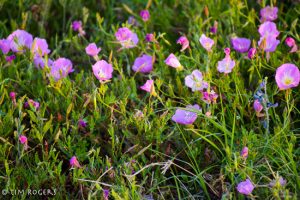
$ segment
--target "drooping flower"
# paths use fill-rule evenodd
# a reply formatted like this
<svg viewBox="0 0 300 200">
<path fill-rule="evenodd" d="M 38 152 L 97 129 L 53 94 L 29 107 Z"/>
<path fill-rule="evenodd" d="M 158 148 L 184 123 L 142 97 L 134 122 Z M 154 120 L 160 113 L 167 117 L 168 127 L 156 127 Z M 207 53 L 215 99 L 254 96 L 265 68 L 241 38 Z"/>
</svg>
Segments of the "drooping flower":
<svg viewBox="0 0 300 200">
<path fill-rule="evenodd" d="M 241 152 L 240 154 L 242 158 L 246 159 L 248 156 L 248 147 L 244 147 Z"/>
<path fill-rule="evenodd" d="M 210 90 L 212 91 L 208 91 L 202 92 L 202 100 L 208 104 L 215 103 L 216 103 L 218 96 L 218 94 L 213 91 L 215 90 Z"/>
<path fill-rule="evenodd" d="M 212 38 L 207 37 L 203 34 L 202 34 L 199 40 L 199 41 L 204 48 L 209 52 L 210 52 L 212 47 L 214 44 L 214 40 L 210 39 Z"/>
<path fill-rule="evenodd" d="M 109 195 L 110 193 L 109 189 L 103 189 L 103 198 L 104 200 L 108 200 L 109 199 Z"/>
<path fill-rule="evenodd" d="M 189 42 L 186 36 L 182 36 L 177 40 L 177 44 L 178 44 L 182 45 L 182 47 L 180 51 L 184 51 L 185 49 L 189 48 Z"/>
<path fill-rule="evenodd" d="M 143 21 L 145 21 L 145 22 L 149 20 L 150 16 L 150 14 L 148 10 L 142 10 L 141 12 L 140 10 L 140 15 Z"/>
<path fill-rule="evenodd" d="M 177 123 L 179 124 L 188 125 L 193 124 L 197 118 L 197 113 L 192 111 L 188 111 L 191 110 L 195 110 L 199 111 L 202 109 L 198 106 L 200 105 L 195 104 L 194 106 L 190 105 L 186 106 L 186 109 L 189 109 L 187 110 L 179 109 L 177 109 L 175 113 L 172 117 L 172 120 Z"/>
<path fill-rule="evenodd" d="M 20 135 L 19 138 L 20 143 L 22 144 L 26 144 L 28 140 L 26 136 L 22 135 Z"/>
<path fill-rule="evenodd" d="M 124 28 L 119 28 L 117 32 L 115 34 L 116 39 L 119 41 L 123 48 L 132 48 L 136 46 L 138 42 L 138 38 L 137 34 L 132 32 L 131 30 L 126 27 L 122 27 Z"/>
<path fill-rule="evenodd" d="M 78 122 L 78 127 L 81 128 L 85 128 L 87 125 L 86 121 L 82 119 L 79 119 Z"/>
<path fill-rule="evenodd" d="M 9 35 L 7 39 L 10 41 L 10 47 L 13 52 L 23 52 L 27 49 L 30 49 L 33 41 L 33 39 L 32 35 L 27 32 L 23 30 L 19 30 L 19 29 Z"/>
<path fill-rule="evenodd" d="M 75 21 L 72 22 L 72 29 L 75 31 L 79 32 L 80 37 L 81 36 L 84 36 L 85 35 L 85 31 L 84 31 L 82 26 L 82 22 L 80 21 L 75 20 Z"/>
<path fill-rule="evenodd" d="M 145 40 L 148 42 L 154 42 L 155 41 L 155 37 L 154 34 L 150 33 L 148 34 L 146 34 Z"/>
<path fill-rule="evenodd" d="M 0 42 L 0 48 L 3 54 L 7 54 L 10 50 L 10 41 L 7 39 L 1 39 Z"/>
<path fill-rule="evenodd" d="M 281 175 L 280 177 L 276 177 L 278 178 L 272 180 L 269 184 L 270 187 L 279 187 L 277 188 L 285 186 L 287 182 Z"/>
<path fill-rule="evenodd" d="M 39 102 L 35 101 L 31 99 L 28 100 L 28 101 L 24 103 L 24 107 L 26 108 L 30 108 L 31 107 L 35 109 L 36 110 L 38 110 L 40 106 Z"/>
<path fill-rule="evenodd" d="M 230 54 L 230 50 L 229 48 L 225 48 L 224 51 L 226 55 L 224 59 L 220 61 L 218 61 L 218 65 L 217 68 L 220 73 L 224 73 L 226 74 L 232 72 L 232 68 L 233 69 L 235 65 L 235 61 L 231 59 Z"/>
<path fill-rule="evenodd" d="M 72 158 L 71 156 L 70 163 L 71 167 L 75 167 L 80 168 L 81 167 L 76 157 L 77 156 L 73 156 Z"/>
<path fill-rule="evenodd" d="M 217 21 L 214 21 L 214 26 L 211 27 L 210 30 L 211 33 L 216 34 L 217 33 L 218 23 Z"/>
<path fill-rule="evenodd" d="M 237 187 L 238 192 L 245 195 L 250 195 L 252 192 L 254 188 L 254 186 L 250 180 L 248 179 L 245 180 L 247 181 L 240 182 Z"/>
<path fill-rule="evenodd" d="M 298 51 L 298 47 L 295 41 L 292 37 L 287 37 L 285 41 L 286 45 L 290 47 L 291 47 L 290 53 L 292 53 Z"/>
<path fill-rule="evenodd" d="M 246 38 L 242 38 L 234 37 L 236 38 L 232 38 L 231 41 L 233 48 L 237 51 L 241 53 L 247 52 L 250 47 L 251 43 L 252 42 L 248 39 Z"/>
<path fill-rule="evenodd" d="M 300 73 L 298 68 L 296 65 L 289 63 L 287 63 L 282 65 L 278 68 L 277 68 L 275 77 L 276 81 L 277 84 L 280 90 L 285 90 L 291 88 L 296 87 L 299 85 L 300 77 Z"/>
<path fill-rule="evenodd" d="M 93 57 L 98 55 L 98 54 L 101 50 L 100 46 L 99 48 L 98 48 L 95 43 L 90 43 L 85 49 L 85 50 L 87 54 L 88 55 Z"/>
<path fill-rule="evenodd" d="M 33 54 L 34 54 L 41 57 L 46 55 L 50 53 L 50 50 L 48 49 L 48 45 L 46 40 L 44 39 L 38 38 L 36 37 L 33 41 L 32 45 L 32 49 L 31 47 Z"/>
<path fill-rule="evenodd" d="M 258 99 L 257 98 L 254 102 L 253 107 L 256 112 L 256 113 L 260 113 L 263 109 L 263 107 Z"/>
<path fill-rule="evenodd" d="M 278 9 L 279 8 L 275 7 L 266 6 L 266 7 L 260 10 L 261 21 L 273 21 L 277 19 L 277 15 Z"/>
<path fill-rule="evenodd" d="M 5 58 L 8 63 L 10 63 L 17 57 L 14 55 L 9 55 L 11 56 L 6 56 Z"/>
<path fill-rule="evenodd" d="M 133 66 L 132 67 L 133 71 L 138 72 L 144 73 L 148 73 L 152 71 L 153 67 L 153 57 L 145 54 L 140 57 L 136 58 Z"/>
<path fill-rule="evenodd" d="M 250 48 L 248 52 L 248 57 L 249 59 L 253 59 L 256 54 L 256 48 Z"/>
<path fill-rule="evenodd" d="M 73 68 L 72 62 L 68 59 L 64 58 L 60 58 L 56 60 L 52 64 L 50 72 L 50 76 L 52 76 L 55 80 L 56 81 L 60 80 L 60 79 L 64 78 L 70 73 L 74 71 Z"/>
<path fill-rule="evenodd" d="M 170 66 L 179 70 L 182 70 L 183 68 L 183 67 L 180 63 L 176 56 L 175 56 L 172 52 L 164 62 L 169 66 Z"/>
<path fill-rule="evenodd" d="M 157 95 L 155 91 L 154 85 L 154 81 L 152 80 L 147 80 L 145 84 L 139 88 L 149 93 L 153 96 L 156 96 Z"/>
<path fill-rule="evenodd" d="M 51 68 L 53 64 L 53 61 L 50 59 L 47 60 L 49 61 L 45 60 L 47 59 L 39 56 L 35 56 L 34 59 L 34 65 L 38 68 L 43 69 L 45 67 L 46 63 L 48 67 Z M 47 63 L 45 62 L 47 61 Z"/>
<path fill-rule="evenodd" d="M 203 77 L 201 72 L 198 70 L 194 70 L 191 74 L 185 77 L 185 85 L 190 88 L 191 88 L 193 92 L 198 91 L 202 91 L 204 89 L 208 87 L 208 83 L 204 81 L 203 82 Z"/>
<path fill-rule="evenodd" d="M 107 81 L 112 78 L 113 69 L 112 64 L 107 63 L 105 60 L 99 60 L 101 61 L 97 61 L 92 67 L 93 72 L 95 76 L 100 82 Z"/>
</svg>

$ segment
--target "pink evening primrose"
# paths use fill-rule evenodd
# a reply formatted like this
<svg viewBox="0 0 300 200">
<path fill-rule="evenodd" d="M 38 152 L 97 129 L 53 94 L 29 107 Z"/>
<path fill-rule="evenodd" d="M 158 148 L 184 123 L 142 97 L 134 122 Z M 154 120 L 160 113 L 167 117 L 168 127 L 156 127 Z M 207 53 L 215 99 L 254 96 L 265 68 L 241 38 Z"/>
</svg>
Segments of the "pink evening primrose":
<svg viewBox="0 0 300 200">
<path fill-rule="evenodd" d="M 190 88 L 191 88 L 193 92 L 198 91 L 202 91 L 204 89 L 208 87 L 208 83 L 204 81 L 203 82 L 203 77 L 201 72 L 198 70 L 194 70 L 191 74 L 185 77 L 185 85 Z"/>
<path fill-rule="evenodd" d="M 148 73 L 152 71 L 153 67 L 153 57 L 145 54 L 140 57 L 136 58 L 133 66 L 132 67 L 133 71 L 138 72 L 144 73 Z"/>
<path fill-rule="evenodd" d="M 46 58 L 41 57 L 39 56 L 35 56 L 34 59 L 34 63 L 35 67 L 42 69 L 44 68 L 46 64 L 47 64 L 48 67 L 51 68 L 53 64 L 53 61 L 50 59 L 49 58 L 47 63 L 46 62 Z"/>
<path fill-rule="evenodd" d="M 218 96 L 218 94 L 213 91 L 215 90 L 211 90 L 209 93 L 208 91 L 202 92 L 202 99 L 205 103 L 209 104 L 214 103 L 216 103 Z"/>
<path fill-rule="evenodd" d="M 154 82 L 153 80 L 147 80 L 145 84 L 139 88 L 141 89 L 149 93 L 151 94 L 149 95 L 156 96 L 157 96 L 156 91 L 155 93 Z"/>
<path fill-rule="evenodd" d="M 10 63 L 17 57 L 14 55 L 9 55 L 11 56 L 6 56 L 5 58 L 8 63 Z"/>
<path fill-rule="evenodd" d="M 7 39 L 10 41 L 10 47 L 13 52 L 23 52 L 27 49 L 30 49 L 32 45 L 33 39 L 32 35 L 27 32 L 23 30 L 19 30 L 19 29 L 9 35 Z"/>
<path fill-rule="evenodd" d="M 98 54 L 101 50 L 100 46 L 99 48 L 98 48 L 95 43 L 90 43 L 85 49 L 87 55 L 88 55 L 93 57 L 98 55 Z"/>
<path fill-rule="evenodd" d="M 149 20 L 150 16 L 150 14 L 148 10 L 142 10 L 141 12 L 140 10 L 140 15 L 143 21 L 145 21 L 145 22 Z"/>
<path fill-rule="evenodd" d="M 250 195 L 254 189 L 254 185 L 252 183 L 249 179 L 247 179 L 244 181 L 239 183 L 237 187 L 238 192 L 245 195 Z"/>
<path fill-rule="evenodd" d="M 46 40 L 44 39 L 38 38 L 36 37 L 33 41 L 31 49 L 34 55 L 36 55 L 41 57 L 46 55 L 50 53 L 50 50 L 48 49 L 48 45 Z"/>
<path fill-rule="evenodd" d="M 270 37 L 264 37 L 266 38 L 261 37 L 258 43 L 259 47 L 264 40 L 265 44 L 264 46 L 263 44 L 263 50 L 267 52 L 273 52 L 275 51 L 277 47 L 280 42 L 280 41 L 273 37 L 269 36 Z"/>
<path fill-rule="evenodd" d="M 20 143 L 22 144 L 26 144 L 27 142 L 27 137 L 23 135 L 20 135 L 19 138 Z"/>
<path fill-rule="evenodd" d="M 31 99 L 28 100 L 28 101 L 24 103 L 24 107 L 27 108 L 31 108 L 29 107 L 36 109 L 34 110 L 38 110 L 40 106 L 39 102 L 35 101 Z"/>
<path fill-rule="evenodd" d="M 259 30 L 258 28 L 258 32 L 259 32 L 261 37 L 270 37 L 268 36 L 275 38 L 280 34 L 275 23 L 267 21 L 260 25 Z"/>
<path fill-rule="evenodd" d="M 263 109 L 263 107 L 257 98 L 254 102 L 253 107 L 256 112 L 256 113 L 260 113 Z"/>
<path fill-rule="evenodd" d="M 289 63 L 287 63 L 282 65 L 278 68 L 277 68 L 275 77 L 276 81 L 277 84 L 280 90 L 285 90 L 291 88 L 296 87 L 299 85 L 300 77 L 300 73 L 298 68 L 296 65 Z"/>
<path fill-rule="evenodd" d="M 235 61 L 231 59 L 230 54 L 230 50 L 229 48 L 225 48 L 224 51 L 226 55 L 224 59 L 222 61 L 218 61 L 218 65 L 217 68 L 220 73 L 224 73 L 227 74 L 231 72 L 235 65 Z"/>
<path fill-rule="evenodd" d="M 277 19 L 277 15 L 278 9 L 279 8 L 275 7 L 266 6 L 266 7 L 260 10 L 260 14 L 261 18 L 260 20 L 263 22 L 264 21 L 273 21 Z"/>
<path fill-rule="evenodd" d="M 192 111 L 188 111 L 190 110 L 194 110 L 201 111 L 201 107 L 200 109 L 199 105 L 195 104 L 196 105 L 189 105 L 185 108 L 189 110 L 187 110 L 179 109 L 177 109 L 175 113 L 172 117 L 172 120 L 177 123 L 180 124 L 185 125 L 189 125 L 194 123 L 197 118 L 197 113 Z"/>
<path fill-rule="evenodd" d="M 298 51 L 298 47 L 295 41 L 292 37 L 287 37 L 285 41 L 285 44 L 290 47 L 291 47 L 290 53 L 292 53 Z"/>
<path fill-rule="evenodd" d="M 249 59 L 253 59 L 256 54 L 256 50 L 257 52 L 256 48 L 250 48 L 248 52 L 248 57 Z"/>
<path fill-rule="evenodd" d="M 232 38 L 231 41 L 232 45 L 234 49 L 235 50 L 241 53 L 243 53 L 247 52 L 250 47 L 251 43 L 252 42 L 248 39 L 246 38 L 242 38 L 234 37 L 236 38 Z"/>
<path fill-rule="evenodd" d="M 242 158 L 246 159 L 248 156 L 248 147 L 244 147 L 241 152 L 240 154 Z"/>
<path fill-rule="evenodd" d="M 55 80 L 56 81 L 60 80 L 60 79 L 64 78 L 70 73 L 74 71 L 72 63 L 69 59 L 64 58 L 60 58 L 56 60 L 52 64 L 50 72 L 50 76 L 52 76 Z"/>
<path fill-rule="evenodd" d="M 80 37 L 81 36 L 84 36 L 85 34 L 85 32 L 82 27 L 82 22 L 80 21 L 76 21 L 78 20 L 72 22 L 72 29 L 75 31 L 79 32 Z"/>
<path fill-rule="evenodd" d="M 93 72 L 95 76 L 100 82 L 104 82 L 110 80 L 112 77 L 113 69 L 112 64 L 107 63 L 105 60 L 99 60 L 101 61 L 97 61 L 92 67 Z"/>
<path fill-rule="evenodd" d="M 132 32 L 131 30 L 126 27 L 122 27 L 124 28 L 119 28 L 117 32 L 115 34 L 116 39 L 119 41 L 123 48 L 132 48 L 136 46 L 139 40 L 137 34 Z"/>
<path fill-rule="evenodd" d="M 203 34 L 202 34 L 199 40 L 199 41 L 204 48 L 209 52 L 210 52 L 212 47 L 214 44 L 214 40 L 210 39 L 212 38 L 207 37 Z"/>
<path fill-rule="evenodd" d="M 7 54 L 10 50 L 10 41 L 7 39 L 1 39 L 0 42 L 0 48 L 3 54 Z"/>
<path fill-rule="evenodd" d="M 171 53 L 165 61 L 164 61 L 167 65 L 177 69 L 178 70 L 182 70 L 183 68 L 183 67 L 180 63 L 176 56 L 172 53 Z"/>
<path fill-rule="evenodd" d="M 76 157 L 77 156 L 73 156 L 70 160 L 70 163 L 71 167 L 75 167 L 80 168 L 81 167 Z"/>
<path fill-rule="evenodd" d="M 148 42 L 154 42 L 155 41 L 155 37 L 154 34 L 150 33 L 149 33 L 147 34 L 146 35 L 145 40 Z"/>
<path fill-rule="evenodd" d="M 182 47 L 180 51 L 184 51 L 185 49 L 189 48 L 189 42 L 187 38 L 188 37 L 182 36 L 177 40 L 177 44 L 180 44 Z"/>
</svg>

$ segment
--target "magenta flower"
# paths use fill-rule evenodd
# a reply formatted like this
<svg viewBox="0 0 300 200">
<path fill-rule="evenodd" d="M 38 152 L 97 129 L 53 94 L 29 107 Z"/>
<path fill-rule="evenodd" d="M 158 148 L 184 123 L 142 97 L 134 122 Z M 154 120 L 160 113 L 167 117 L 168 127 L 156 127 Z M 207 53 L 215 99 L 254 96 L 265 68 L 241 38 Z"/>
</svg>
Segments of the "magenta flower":
<svg viewBox="0 0 300 200">
<path fill-rule="evenodd" d="M 141 12 L 140 10 L 140 15 L 143 21 L 145 21 L 145 22 L 149 20 L 150 16 L 150 14 L 148 10 L 142 10 Z"/>
<path fill-rule="evenodd" d="M 210 39 L 212 38 L 207 37 L 203 34 L 202 34 L 199 40 L 199 41 L 204 48 L 209 52 L 210 52 L 212 47 L 214 44 L 214 40 Z"/>
<path fill-rule="evenodd" d="M 201 107 L 200 109 L 199 105 L 195 104 L 194 106 L 190 105 L 186 106 L 186 109 L 190 109 L 188 110 L 178 109 L 177 109 L 175 113 L 172 117 L 172 120 L 177 123 L 179 124 L 188 125 L 193 124 L 197 118 L 197 113 L 192 111 L 188 111 L 190 110 L 194 110 L 201 111 Z"/>
<path fill-rule="evenodd" d="M 277 84 L 280 90 L 285 90 L 291 88 L 296 87 L 299 85 L 300 77 L 300 73 L 298 68 L 296 65 L 289 63 L 287 63 L 282 65 L 278 68 L 277 68 L 275 77 L 276 81 Z"/>
<path fill-rule="evenodd" d="M 148 42 L 154 42 L 155 41 L 155 37 L 154 34 L 150 33 L 151 34 L 146 34 L 145 40 Z"/>
<path fill-rule="evenodd" d="M 60 58 L 56 60 L 55 60 L 52 65 L 51 67 L 50 74 L 55 80 L 56 81 L 60 80 L 60 79 L 64 78 L 70 73 L 74 71 L 73 68 L 72 62 L 68 59 L 64 58 Z"/>
<path fill-rule="evenodd" d="M 110 191 L 107 189 L 103 189 L 103 198 L 104 200 L 108 200 L 109 198 Z"/>
<path fill-rule="evenodd" d="M 92 67 L 93 72 L 95 76 L 100 82 L 104 82 L 107 81 L 112 78 L 113 69 L 112 64 L 107 63 L 105 60 L 99 60 L 101 61 L 97 61 Z"/>
<path fill-rule="evenodd" d="M 98 55 L 98 54 L 101 50 L 100 46 L 99 48 L 98 48 L 95 43 L 90 43 L 85 49 L 87 55 L 88 55 L 93 57 Z"/>
<path fill-rule="evenodd" d="M 278 9 L 279 8 L 275 7 L 266 6 L 266 7 L 260 10 L 261 21 L 273 21 L 277 19 L 277 15 Z"/>
<path fill-rule="evenodd" d="M 182 36 L 177 40 L 177 44 L 178 44 L 182 45 L 182 47 L 180 51 L 184 51 L 185 49 L 189 48 L 189 42 L 187 38 L 188 37 Z"/>
<path fill-rule="evenodd" d="M 253 107 L 256 112 L 256 113 L 260 113 L 263 109 L 263 107 L 257 98 L 254 102 Z"/>
<path fill-rule="evenodd" d="M 79 119 L 78 124 L 79 128 L 85 128 L 87 125 L 86 121 L 82 119 Z"/>
<path fill-rule="evenodd" d="M 155 91 L 154 85 L 154 81 L 152 80 L 147 80 L 145 84 L 139 88 L 149 93 L 153 96 L 156 96 L 157 95 Z"/>
<path fill-rule="evenodd" d="M 124 28 L 119 28 L 117 32 L 115 34 L 116 39 L 119 41 L 123 48 L 132 48 L 136 46 L 138 42 L 138 38 L 137 34 L 132 32 L 131 30 L 126 27 L 122 27 Z"/>
<path fill-rule="evenodd" d="M 0 42 L 0 48 L 3 54 L 7 54 L 10 50 L 10 40 L 6 39 L 1 39 Z"/>
<path fill-rule="evenodd" d="M 287 37 L 285 41 L 286 45 L 290 47 L 292 47 L 292 50 L 291 48 L 290 53 L 296 52 L 298 49 L 298 47 L 295 41 L 292 37 Z"/>
<path fill-rule="evenodd" d="M 8 63 L 10 63 L 17 57 L 14 55 L 9 55 L 11 56 L 6 56 L 6 58 L 5 58 Z"/>
<path fill-rule="evenodd" d="M 41 57 L 46 55 L 50 53 L 50 50 L 48 49 L 48 45 L 46 40 L 44 39 L 38 38 L 36 37 L 33 42 L 32 45 L 32 50 L 34 54 L 39 56 Z"/>
<path fill-rule="evenodd" d="M 40 106 L 39 102 L 35 101 L 31 99 L 28 100 L 28 101 L 24 103 L 24 107 L 27 108 L 31 108 L 29 107 L 36 109 L 34 110 L 38 110 Z"/>
<path fill-rule="evenodd" d="M 254 188 L 254 186 L 250 180 L 248 179 L 245 180 L 247 181 L 240 182 L 237 187 L 238 192 L 245 195 L 250 195 L 252 192 Z"/>
<path fill-rule="evenodd" d="M 26 48 L 27 49 L 30 49 L 32 45 L 33 39 L 32 35 L 27 32 L 23 30 L 19 30 L 19 29 L 9 35 L 7 39 L 10 41 L 10 47 L 13 52 L 24 52 Z"/>
<path fill-rule="evenodd" d="M 27 144 L 27 137 L 23 135 L 20 135 L 19 138 L 20 143 L 23 144 Z"/>
<path fill-rule="evenodd" d="M 205 103 L 209 104 L 212 103 L 216 103 L 218 96 L 218 94 L 213 91 L 215 90 L 211 90 L 209 93 L 208 91 L 202 92 L 202 99 Z"/>
<path fill-rule="evenodd" d="M 232 38 L 231 41 L 233 48 L 237 51 L 241 53 L 247 52 L 250 47 L 251 43 L 252 42 L 248 39 L 246 38 L 242 38 L 234 37 L 236 38 Z"/>
<path fill-rule="evenodd" d="M 246 159 L 248 156 L 248 147 L 244 147 L 241 152 L 240 154 L 242 158 Z"/>
<path fill-rule="evenodd" d="M 226 74 L 232 72 L 232 68 L 233 69 L 235 65 L 235 61 L 231 59 L 230 54 L 230 50 L 229 48 L 225 48 L 224 51 L 226 55 L 224 59 L 222 61 L 218 61 L 218 65 L 217 68 L 220 73 L 224 73 Z"/>
<path fill-rule="evenodd" d="M 198 70 L 194 70 L 191 74 L 185 77 L 185 85 L 190 88 L 191 88 L 193 92 L 198 91 L 202 91 L 204 89 L 208 87 L 208 83 L 204 81 L 203 82 L 203 77 L 201 72 Z"/>
<path fill-rule="evenodd" d="M 210 30 L 211 33 L 216 34 L 217 33 L 218 23 L 216 20 L 214 23 L 214 26 L 211 27 Z"/>
<path fill-rule="evenodd" d="M 248 57 L 249 59 L 253 59 L 256 54 L 256 48 L 250 48 L 248 52 Z"/>
<path fill-rule="evenodd" d="M 15 101 L 16 99 L 16 93 L 14 92 L 10 92 L 9 95 L 12 101 Z"/>
<path fill-rule="evenodd" d="M 285 186 L 287 182 L 284 178 L 280 176 L 280 177 L 273 180 L 269 183 L 269 186 L 272 187 L 281 187 Z"/>
<path fill-rule="evenodd" d="M 73 21 L 72 24 L 72 29 L 75 31 L 79 32 L 80 37 L 81 36 L 84 36 L 85 35 L 85 31 L 83 30 L 82 23 L 81 21 Z"/>
<path fill-rule="evenodd" d="M 44 58 L 39 56 L 35 56 L 34 59 L 34 65 L 38 68 L 43 69 L 45 67 L 46 63 L 46 58 Z M 50 59 L 48 59 L 47 65 L 50 69 L 52 67 L 53 63 L 54 62 Z"/>
<path fill-rule="evenodd" d="M 148 73 L 152 71 L 153 67 L 153 57 L 145 54 L 140 57 L 136 58 L 133 66 L 132 67 L 133 71 L 138 72 L 144 73 Z"/>
<path fill-rule="evenodd" d="M 182 70 L 183 68 L 183 67 L 180 63 L 176 56 L 175 56 L 172 52 L 164 62 L 169 66 L 170 66 L 179 70 Z"/>
<path fill-rule="evenodd" d="M 73 156 L 70 160 L 70 163 L 71 167 L 75 167 L 80 168 L 81 167 L 76 157 L 77 156 Z"/>
</svg>

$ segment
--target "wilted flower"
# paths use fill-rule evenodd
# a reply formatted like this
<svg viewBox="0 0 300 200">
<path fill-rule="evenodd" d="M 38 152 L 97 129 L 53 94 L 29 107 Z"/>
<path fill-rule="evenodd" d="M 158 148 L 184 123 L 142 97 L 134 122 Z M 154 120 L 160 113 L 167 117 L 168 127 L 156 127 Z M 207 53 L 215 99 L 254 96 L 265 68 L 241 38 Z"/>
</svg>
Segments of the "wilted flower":
<svg viewBox="0 0 300 200">
<path fill-rule="evenodd" d="M 112 78 L 113 69 L 112 64 L 107 63 L 105 60 L 99 60 L 101 61 L 97 61 L 92 67 L 93 72 L 97 79 L 101 82 L 106 81 Z"/>
<path fill-rule="evenodd" d="M 70 163 L 71 167 L 75 167 L 80 168 L 81 167 L 76 157 L 77 156 L 73 156 L 70 160 Z"/>
<path fill-rule="evenodd" d="M 87 125 L 86 121 L 82 119 L 79 119 L 78 124 L 79 128 L 85 128 Z"/>
<path fill-rule="evenodd" d="M 256 53 L 256 48 L 250 48 L 248 52 L 248 57 L 249 59 L 253 59 Z"/>
<path fill-rule="evenodd" d="M 237 187 L 238 192 L 245 195 L 250 195 L 252 192 L 254 188 L 254 186 L 250 180 L 248 179 L 245 180 L 247 181 L 240 182 Z"/>
<path fill-rule="evenodd" d="M 189 125 L 194 123 L 197 118 L 197 113 L 195 112 L 181 109 L 177 109 L 175 113 L 172 117 L 172 120 L 177 123 L 185 125 Z M 194 104 L 196 105 L 189 105 L 185 108 L 191 110 L 195 110 L 199 111 L 202 109 L 198 106 L 200 105 Z"/>
<path fill-rule="evenodd" d="M 273 21 L 277 19 L 277 15 L 278 9 L 279 8 L 275 7 L 266 6 L 266 7 L 260 10 L 261 21 Z"/>
<path fill-rule="evenodd" d="M 100 46 L 99 48 L 98 48 L 95 43 L 90 43 L 85 49 L 87 55 L 94 57 L 98 55 L 98 54 L 101 50 Z"/>
<path fill-rule="evenodd" d="M 182 47 L 180 51 L 184 51 L 185 49 L 189 48 L 189 42 L 187 38 L 188 37 L 182 36 L 177 40 L 177 44 L 178 44 L 182 45 Z"/>
<path fill-rule="evenodd" d="M 171 53 L 165 61 L 164 61 L 167 65 L 177 69 L 178 70 L 182 70 L 183 68 L 183 67 L 180 63 L 176 56 L 172 53 Z"/>
<path fill-rule="evenodd" d="M 10 47 L 13 52 L 24 52 L 26 48 L 29 49 L 30 49 L 33 41 L 33 39 L 32 35 L 27 32 L 23 30 L 19 30 L 19 29 L 9 35 L 7 39 L 10 41 Z"/>
<path fill-rule="evenodd" d="M 1 39 L 0 42 L 0 48 L 3 54 L 7 54 L 10 50 L 10 41 L 7 39 Z"/>
<path fill-rule="evenodd" d="M 208 104 L 212 103 L 216 103 L 217 97 L 218 99 L 218 94 L 213 91 L 215 90 L 211 90 L 210 92 L 208 91 L 202 92 L 202 100 Z"/>
<path fill-rule="evenodd" d="M 73 21 L 72 24 L 72 29 L 75 31 L 79 32 L 79 35 L 84 36 L 85 34 L 85 32 L 82 27 L 82 22 L 80 21 Z"/>
<path fill-rule="evenodd" d="M 137 109 L 134 115 L 134 117 L 136 120 L 140 120 L 145 117 L 144 116 L 144 115 L 142 111 Z"/>
<path fill-rule="evenodd" d="M 145 35 L 147 36 L 145 38 L 147 42 L 154 42 L 155 41 L 155 37 L 154 34 L 150 33 Z"/>
<path fill-rule="evenodd" d="M 212 47 L 214 44 L 214 40 L 210 39 L 212 38 L 207 37 L 203 34 L 202 34 L 199 40 L 199 41 L 204 48 L 208 51 L 210 52 Z"/>
<path fill-rule="evenodd" d="M 208 83 L 204 81 L 203 82 L 203 77 L 201 72 L 198 70 L 194 70 L 191 74 L 185 77 L 185 85 L 190 88 L 191 88 L 193 92 L 198 91 L 202 91 L 204 89 L 208 87 Z"/>
<path fill-rule="evenodd" d="M 122 27 L 124 28 L 119 28 L 117 32 L 115 34 L 116 39 L 119 41 L 123 48 L 132 48 L 136 46 L 138 42 L 138 38 L 137 34 L 132 32 L 131 30 L 126 27 Z"/>
<path fill-rule="evenodd" d="M 38 38 L 36 37 L 33 42 L 32 45 L 32 51 L 36 56 L 40 56 L 41 57 L 50 53 L 50 50 L 48 49 L 48 45 L 46 40 L 44 39 Z"/>
<path fill-rule="evenodd" d="M 133 66 L 132 67 L 133 71 L 138 72 L 144 73 L 148 73 L 152 71 L 153 67 L 153 57 L 145 54 L 140 57 L 136 58 Z"/>
<path fill-rule="evenodd" d="M 278 68 L 277 68 L 275 77 L 276 81 L 277 84 L 280 90 L 285 90 L 291 88 L 296 87 L 299 85 L 300 77 L 300 73 L 298 68 L 296 65 L 289 63 L 287 63 L 282 65 Z"/>
<path fill-rule="evenodd" d="M 290 53 L 296 52 L 298 49 L 298 47 L 295 41 L 292 37 L 287 37 L 285 41 L 286 45 L 290 47 L 292 47 L 292 50 L 291 48 Z"/>
<path fill-rule="evenodd" d="M 16 93 L 14 92 L 10 92 L 9 95 L 12 101 L 13 99 L 13 102 L 16 98 Z"/>
<path fill-rule="evenodd" d="M 242 38 L 234 37 L 236 38 L 232 38 L 231 41 L 233 48 L 237 51 L 241 53 L 247 52 L 250 47 L 251 43 L 252 42 L 248 39 L 246 38 Z"/>
<path fill-rule="evenodd" d="M 224 59 L 222 61 L 218 61 L 218 65 L 217 68 L 219 72 L 224 73 L 226 74 L 231 72 L 235 65 L 235 61 L 231 59 L 230 54 L 230 50 L 229 48 L 225 48 L 224 51 L 226 55 Z"/>
<path fill-rule="evenodd" d="M 20 135 L 19 138 L 20 143 L 22 144 L 26 144 L 27 142 L 27 137 L 23 135 Z"/>
<path fill-rule="evenodd" d="M 273 180 L 269 183 L 269 186 L 272 187 L 282 187 L 286 185 L 287 181 L 280 176 L 280 177 Z"/>
<path fill-rule="evenodd" d="M 211 33 L 216 34 L 217 33 L 218 23 L 216 20 L 214 23 L 214 26 L 211 27 L 210 30 Z"/>
<path fill-rule="evenodd" d="M 64 78 L 70 73 L 74 71 L 73 68 L 72 62 L 68 59 L 64 58 L 60 58 L 54 61 L 52 66 L 51 67 L 50 74 L 55 80 L 56 81 L 60 80 L 60 79 Z"/>
<path fill-rule="evenodd" d="M 258 99 L 257 98 L 254 102 L 253 107 L 256 112 L 256 113 L 260 113 L 263 109 L 263 107 Z"/>
<path fill-rule="evenodd" d="M 132 16 L 129 16 L 128 21 L 127 19 L 128 23 L 129 24 L 135 26 L 139 25 L 138 24 L 137 20 Z"/>
<path fill-rule="evenodd" d="M 157 95 L 155 91 L 154 85 L 154 81 L 152 80 L 147 80 L 145 84 L 139 88 L 149 93 L 153 96 L 156 96 Z"/>
<path fill-rule="evenodd" d="M 11 56 L 6 56 L 5 58 L 8 63 L 10 63 L 17 57 L 14 55 L 9 55 Z"/>
<path fill-rule="evenodd" d="M 240 154 L 242 158 L 246 159 L 248 156 L 248 147 L 244 147 L 241 152 Z"/>
<path fill-rule="evenodd" d="M 39 68 L 43 69 L 45 67 L 46 63 L 46 58 L 41 57 L 39 56 L 35 56 L 34 59 L 34 63 L 37 68 Z M 47 65 L 50 69 L 52 67 L 53 63 L 54 62 L 50 59 L 48 59 Z"/>
<path fill-rule="evenodd" d="M 28 101 L 24 103 L 24 107 L 27 108 L 31 107 L 35 109 L 36 110 L 38 110 L 40 106 L 39 102 L 35 101 L 31 99 L 28 100 Z"/>
<path fill-rule="evenodd" d="M 103 189 L 103 196 L 104 200 L 108 200 L 109 198 L 109 194 L 111 192 L 107 189 Z"/>
<path fill-rule="evenodd" d="M 145 21 L 145 22 L 149 20 L 150 16 L 150 14 L 148 10 L 142 10 L 141 12 L 140 10 L 140 15 L 143 21 Z"/>
</svg>

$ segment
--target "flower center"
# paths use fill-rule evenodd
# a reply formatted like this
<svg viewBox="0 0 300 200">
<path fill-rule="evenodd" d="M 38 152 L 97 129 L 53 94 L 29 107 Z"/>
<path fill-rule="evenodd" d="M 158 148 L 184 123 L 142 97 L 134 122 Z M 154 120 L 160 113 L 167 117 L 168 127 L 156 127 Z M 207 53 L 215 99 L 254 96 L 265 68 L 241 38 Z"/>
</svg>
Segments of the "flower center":
<svg viewBox="0 0 300 200">
<path fill-rule="evenodd" d="M 285 85 L 290 85 L 293 81 L 292 77 L 287 76 L 283 79 L 285 80 L 283 81 Z"/>
</svg>

